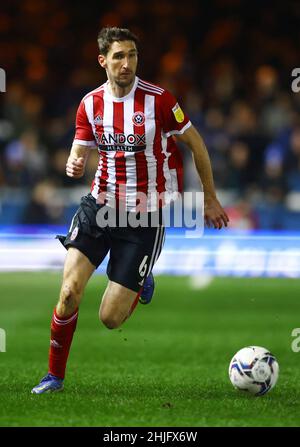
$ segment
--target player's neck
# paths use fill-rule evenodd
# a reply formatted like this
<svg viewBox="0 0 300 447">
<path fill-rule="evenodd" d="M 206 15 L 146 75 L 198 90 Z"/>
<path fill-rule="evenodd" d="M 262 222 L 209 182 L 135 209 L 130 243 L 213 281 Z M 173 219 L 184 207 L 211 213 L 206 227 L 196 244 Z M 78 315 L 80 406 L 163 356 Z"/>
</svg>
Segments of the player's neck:
<svg viewBox="0 0 300 447">
<path fill-rule="evenodd" d="M 108 80 L 107 86 L 109 91 L 111 94 L 113 96 L 117 98 L 121 98 L 125 96 L 130 92 L 133 87 L 135 81 L 135 77 L 132 82 L 128 86 L 124 87 L 122 87 L 116 84 L 113 80 L 109 79 Z"/>
</svg>

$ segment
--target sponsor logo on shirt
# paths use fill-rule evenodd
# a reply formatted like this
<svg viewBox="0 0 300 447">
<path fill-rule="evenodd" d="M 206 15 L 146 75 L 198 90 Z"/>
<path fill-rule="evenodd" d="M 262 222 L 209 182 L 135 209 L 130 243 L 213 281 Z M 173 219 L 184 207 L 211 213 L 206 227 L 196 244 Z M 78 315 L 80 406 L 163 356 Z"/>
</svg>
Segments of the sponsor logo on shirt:
<svg viewBox="0 0 300 447">
<path fill-rule="evenodd" d="M 176 120 L 178 123 L 182 123 L 184 120 L 184 114 L 178 103 L 176 103 L 174 107 L 172 109 L 174 115 Z"/>
<path fill-rule="evenodd" d="M 146 135 L 144 134 L 138 135 L 140 134 L 109 133 L 104 133 L 100 134 L 96 133 L 96 138 L 99 150 L 106 151 L 120 151 L 137 152 L 142 151 L 146 149 Z"/>
</svg>

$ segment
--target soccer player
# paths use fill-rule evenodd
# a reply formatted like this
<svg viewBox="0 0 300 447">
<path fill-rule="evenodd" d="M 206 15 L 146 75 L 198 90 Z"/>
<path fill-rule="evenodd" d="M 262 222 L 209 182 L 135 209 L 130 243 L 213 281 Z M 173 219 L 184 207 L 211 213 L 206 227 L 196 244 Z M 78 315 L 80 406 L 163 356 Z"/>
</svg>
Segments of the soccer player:
<svg viewBox="0 0 300 447">
<path fill-rule="evenodd" d="M 136 74 L 138 58 L 137 37 L 127 29 L 113 27 L 101 29 L 98 38 L 99 50 L 98 62 L 106 70 L 107 82 L 89 93 L 82 99 L 77 112 L 75 137 L 66 166 L 66 174 L 75 179 L 83 176 L 88 155 L 92 149 L 97 148 L 99 153 L 99 164 L 89 194 L 83 197 L 79 208 L 74 216 L 67 237 L 57 236 L 67 250 L 60 296 L 52 317 L 48 373 L 31 392 L 38 394 L 62 390 L 68 356 L 77 322 L 79 305 L 88 280 L 110 250 L 107 274 L 109 279 L 99 310 L 99 318 L 108 329 L 117 328 L 130 316 L 138 302 L 150 303 L 154 290 L 153 267 L 162 249 L 165 231 L 161 217 L 161 208 L 165 198 L 182 190 L 182 160 L 173 135 L 188 146 L 193 154 L 195 166 L 203 186 L 204 195 L 205 223 L 219 229 L 228 224 L 228 217 L 216 197 L 210 160 L 203 140 L 171 93 L 161 87 L 140 79 Z M 156 225 L 141 226 L 99 225 L 98 214 L 105 207 L 115 209 L 118 220 L 123 204 L 127 218 L 133 212 L 138 213 L 138 199 L 143 193 L 146 199 L 140 213 L 147 217 L 157 216 Z M 153 195 L 160 198 L 153 202 Z"/>
</svg>

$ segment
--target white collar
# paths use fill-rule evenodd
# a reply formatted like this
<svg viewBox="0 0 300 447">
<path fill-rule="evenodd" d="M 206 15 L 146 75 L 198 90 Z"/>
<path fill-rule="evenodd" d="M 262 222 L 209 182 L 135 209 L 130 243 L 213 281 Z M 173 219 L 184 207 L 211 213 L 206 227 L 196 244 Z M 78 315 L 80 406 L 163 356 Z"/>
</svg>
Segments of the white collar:
<svg viewBox="0 0 300 447">
<path fill-rule="evenodd" d="M 128 94 L 122 97 L 116 97 L 111 94 L 108 88 L 108 79 L 104 85 L 104 89 L 106 96 L 115 102 L 122 102 L 134 95 L 139 79 L 136 75 L 135 78 L 135 80 L 133 85 L 131 89 Z"/>
</svg>

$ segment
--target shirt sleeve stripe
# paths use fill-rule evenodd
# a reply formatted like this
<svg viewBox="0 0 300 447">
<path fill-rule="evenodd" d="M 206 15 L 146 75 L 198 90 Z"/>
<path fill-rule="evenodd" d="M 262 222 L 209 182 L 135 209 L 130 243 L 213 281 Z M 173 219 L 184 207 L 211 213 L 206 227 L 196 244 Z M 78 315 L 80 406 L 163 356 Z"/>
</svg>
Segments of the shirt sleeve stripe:
<svg viewBox="0 0 300 447">
<path fill-rule="evenodd" d="M 169 137 L 175 134 L 182 134 L 192 125 L 191 121 L 187 121 L 189 122 L 180 130 L 176 130 L 170 131 L 165 134 L 166 137 Z"/>
<path fill-rule="evenodd" d="M 74 139 L 73 144 L 78 144 L 84 146 L 93 147 L 97 148 L 97 145 L 95 141 L 94 140 L 90 141 L 81 140 L 77 139 Z"/>
</svg>

